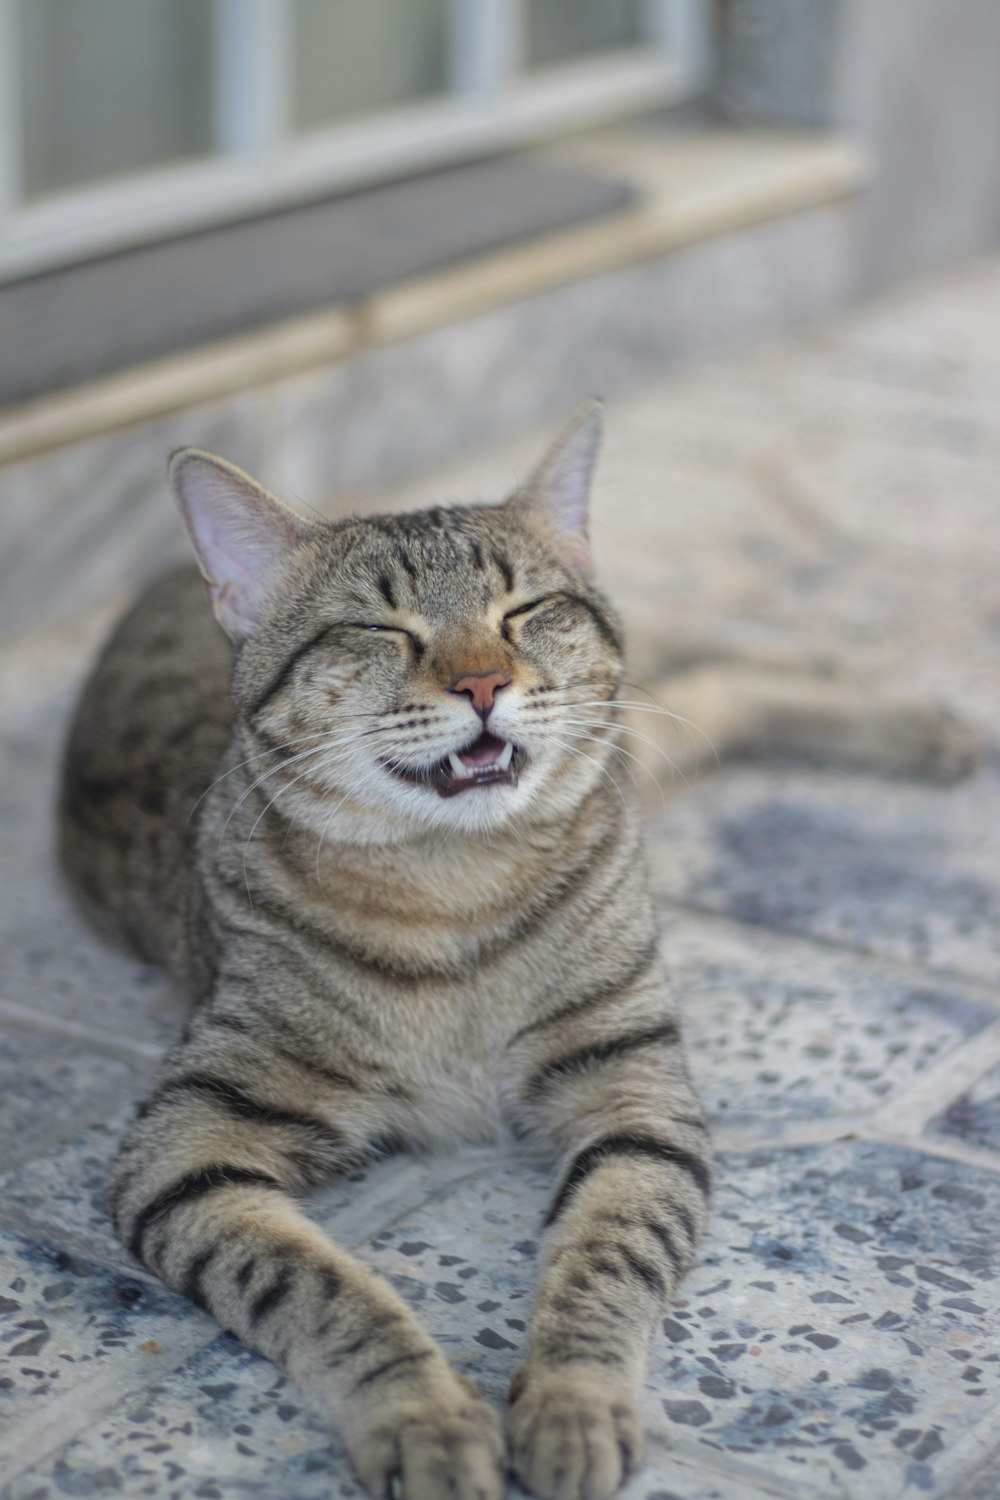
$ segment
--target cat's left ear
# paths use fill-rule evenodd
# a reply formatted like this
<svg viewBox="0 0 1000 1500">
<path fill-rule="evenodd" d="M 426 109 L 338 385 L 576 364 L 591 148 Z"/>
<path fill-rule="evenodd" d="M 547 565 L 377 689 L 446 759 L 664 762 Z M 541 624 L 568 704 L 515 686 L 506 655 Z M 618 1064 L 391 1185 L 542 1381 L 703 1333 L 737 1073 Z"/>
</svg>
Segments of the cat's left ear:
<svg viewBox="0 0 1000 1500">
<path fill-rule="evenodd" d="M 525 485 L 511 503 L 526 513 L 536 515 L 554 533 L 560 549 L 569 561 L 582 572 L 590 573 L 592 565 L 588 536 L 589 496 L 602 433 L 603 402 L 592 398 L 577 408 Z"/>
<path fill-rule="evenodd" d="M 295 550 L 320 534 L 320 528 L 288 508 L 233 464 L 201 450 L 186 448 L 172 455 L 169 471 L 171 483 L 194 548 L 216 618 L 234 643 L 245 639 L 254 632 Z"/>
</svg>

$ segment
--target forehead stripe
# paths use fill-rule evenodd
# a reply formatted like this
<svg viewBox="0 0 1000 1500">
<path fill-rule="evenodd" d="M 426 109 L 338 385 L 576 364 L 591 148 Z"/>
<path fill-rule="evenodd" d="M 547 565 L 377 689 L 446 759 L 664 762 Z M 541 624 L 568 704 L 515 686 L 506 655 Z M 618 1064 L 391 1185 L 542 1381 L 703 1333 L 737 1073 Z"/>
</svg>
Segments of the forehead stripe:
<svg viewBox="0 0 1000 1500">
<path fill-rule="evenodd" d="M 410 556 L 402 546 L 397 545 L 394 550 L 394 555 L 399 564 L 412 580 L 416 582 L 418 578 L 418 572 Z"/>
<path fill-rule="evenodd" d="M 508 591 L 512 591 L 514 584 L 514 577 L 510 562 L 495 550 L 492 554 L 493 561 L 503 577 L 504 583 Z"/>
</svg>

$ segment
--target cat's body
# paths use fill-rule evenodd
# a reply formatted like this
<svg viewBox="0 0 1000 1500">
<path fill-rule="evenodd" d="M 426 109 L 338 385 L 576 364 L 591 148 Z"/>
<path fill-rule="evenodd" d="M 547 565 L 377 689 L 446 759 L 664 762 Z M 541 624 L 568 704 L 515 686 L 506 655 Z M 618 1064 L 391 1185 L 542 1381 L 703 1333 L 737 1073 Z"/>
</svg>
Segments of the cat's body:
<svg viewBox="0 0 1000 1500">
<path fill-rule="evenodd" d="M 660 963 L 630 789 L 613 770 L 622 661 L 619 621 L 588 576 L 583 508 L 598 435 L 591 408 L 563 435 L 526 490 L 506 504 L 317 526 L 285 511 L 237 472 L 203 455 L 181 454 L 174 480 L 217 616 L 235 646 L 232 658 L 191 571 L 157 583 L 118 630 L 85 692 L 68 749 L 62 820 L 63 861 L 101 919 L 146 957 L 167 964 L 192 991 L 198 1008 L 124 1143 L 111 1195 L 118 1231 L 142 1261 L 284 1367 L 339 1429 L 366 1485 L 411 1500 L 494 1500 L 502 1491 L 503 1449 L 495 1416 L 459 1378 L 395 1293 L 318 1232 L 291 1197 L 385 1148 L 440 1145 L 508 1132 L 545 1147 L 561 1171 L 547 1222 L 539 1299 L 509 1418 L 510 1461 L 539 1496 L 593 1500 L 612 1494 L 639 1458 L 638 1391 L 650 1329 L 692 1256 L 706 1214 L 710 1150 Z"/>
</svg>

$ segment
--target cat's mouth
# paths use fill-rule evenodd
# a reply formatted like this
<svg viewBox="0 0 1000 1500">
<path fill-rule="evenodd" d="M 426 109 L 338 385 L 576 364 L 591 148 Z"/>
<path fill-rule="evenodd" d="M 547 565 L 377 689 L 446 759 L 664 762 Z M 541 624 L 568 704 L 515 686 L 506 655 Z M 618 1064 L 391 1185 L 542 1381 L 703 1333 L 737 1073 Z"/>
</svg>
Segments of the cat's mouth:
<svg viewBox="0 0 1000 1500">
<path fill-rule="evenodd" d="M 486 786 L 502 784 L 516 786 L 526 755 L 510 741 L 502 740 L 486 731 L 462 750 L 451 752 L 441 760 L 426 768 L 411 769 L 383 762 L 394 775 L 410 783 L 432 787 L 444 798 Z"/>
</svg>

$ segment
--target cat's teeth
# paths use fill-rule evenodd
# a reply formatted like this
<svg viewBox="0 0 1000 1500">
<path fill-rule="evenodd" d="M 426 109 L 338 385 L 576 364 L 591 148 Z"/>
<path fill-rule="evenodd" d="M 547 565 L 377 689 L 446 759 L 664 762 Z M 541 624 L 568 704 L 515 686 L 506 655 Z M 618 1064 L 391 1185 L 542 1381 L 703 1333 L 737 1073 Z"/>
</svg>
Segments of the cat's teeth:
<svg viewBox="0 0 1000 1500">
<path fill-rule="evenodd" d="M 457 752 L 449 752 L 447 759 L 452 776 L 457 779 L 474 779 L 477 775 L 498 772 L 505 772 L 510 766 L 514 752 L 513 742 L 507 741 L 495 760 L 476 765 L 466 765 Z"/>
</svg>

